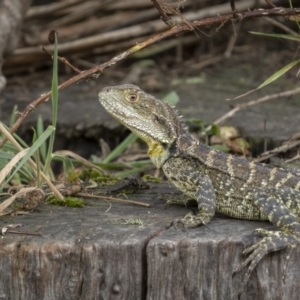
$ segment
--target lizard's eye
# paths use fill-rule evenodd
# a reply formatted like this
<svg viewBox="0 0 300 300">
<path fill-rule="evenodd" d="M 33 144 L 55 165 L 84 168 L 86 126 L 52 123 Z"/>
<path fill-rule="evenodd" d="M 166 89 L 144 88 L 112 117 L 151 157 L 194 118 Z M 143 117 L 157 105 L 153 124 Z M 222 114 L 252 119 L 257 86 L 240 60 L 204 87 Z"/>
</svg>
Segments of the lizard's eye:
<svg viewBox="0 0 300 300">
<path fill-rule="evenodd" d="M 138 101 L 139 97 L 138 98 L 138 94 L 134 93 L 130 93 L 126 95 L 126 100 L 130 102 L 134 102 Z"/>
</svg>

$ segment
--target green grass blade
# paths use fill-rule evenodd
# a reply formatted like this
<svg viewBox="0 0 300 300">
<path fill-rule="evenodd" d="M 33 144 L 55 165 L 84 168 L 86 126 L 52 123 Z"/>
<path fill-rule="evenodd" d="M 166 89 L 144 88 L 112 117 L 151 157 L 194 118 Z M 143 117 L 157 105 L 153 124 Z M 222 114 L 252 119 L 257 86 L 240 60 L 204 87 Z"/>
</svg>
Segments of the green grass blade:
<svg viewBox="0 0 300 300">
<path fill-rule="evenodd" d="M 35 151 L 34 156 L 37 167 L 37 185 L 40 188 L 42 184 L 41 171 L 41 164 L 40 157 L 40 153 L 37 149 L 37 151 Z M 33 128 L 34 133 L 33 136 L 33 144 L 35 143 L 38 137 L 37 135 L 37 131 Z M 40 146 L 45 145 L 46 141 L 45 142 Z"/>
<path fill-rule="evenodd" d="M 128 170 L 118 172 L 114 173 L 114 176 L 121 178 L 123 178 L 128 177 L 128 176 L 133 174 L 137 174 L 152 166 L 153 165 L 149 163 L 148 165 L 143 166 L 136 168 Z"/>
<path fill-rule="evenodd" d="M 0 152 L 0 169 L 1 171 L 14 156 L 15 153 L 12 153 L 6 152 L 1 149 Z M 33 170 L 27 167 L 22 167 L 19 172 L 22 179 L 24 179 L 24 182 L 26 182 L 32 179 L 34 173 L 30 171 L 32 171 Z"/>
<path fill-rule="evenodd" d="M 12 127 L 16 120 L 16 113 L 18 108 L 17 105 L 14 105 L 12 113 L 10 119 L 9 123 L 9 127 Z"/>
<path fill-rule="evenodd" d="M 42 117 L 39 114 L 37 121 L 37 128 L 36 126 L 37 133 L 37 137 L 40 137 L 44 131 L 44 125 Z M 41 145 L 40 150 L 40 154 L 43 162 L 47 161 L 46 160 L 47 150 L 47 144 L 45 143 Z"/>
<path fill-rule="evenodd" d="M 128 135 L 126 139 L 121 142 L 108 156 L 103 160 L 103 163 L 107 163 L 114 159 L 114 158 L 118 156 L 131 144 L 135 141 L 136 141 L 137 137 L 135 134 L 132 133 Z"/>
<path fill-rule="evenodd" d="M 55 39 L 54 47 L 53 62 L 53 68 L 52 85 L 51 89 L 52 109 L 52 125 L 55 129 L 56 127 L 57 118 L 58 98 L 58 62 L 57 55 L 58 57 L 57 42 L 57 34 L 55 31 L 54 35 Z M 51 174 L 50 168 L 50 164 L 52 159 L 52 154 L 54 146 L 55 134 L 54 132 L 50 137 L 48 148 L 47 156 L 45 161 L 44 172 L 46 174 Z"/>
<path fill-rule="evenodd" d="M 21 160 L 12 173 L 6 181 L 1 187 L 1 190 L 5 184 L 9 182 L 12 178 L 21 168 L 29 159 L 39 148 L 51 135 L 55 130 L 56 129 L 52 126 L 49 126 L 46 130 L 42 135 L 42 136 L 37 139 L 35 143 L 31 146 L 26 154 Z"/>
<path fill-rule="evenodd" d="M 1 149 L 0 152 L 0 169 L 1 167 L 1 163 L 5 160 L 10 160 L 14 155 L 15 154 L 4 151 Z"/>
<path fill-rule="evenodd" d="M 53 54 L 53 70 L 52 85 L 51 89 L 52 109 L 52 126 L 55 127 L 56 127 L 57 118 L 58 100 L 58 56 L 57 37 L 57 33 L 55 33 L 54 56 Z"/>
<path fill-rule="evenodd" d="M 257 89 L 259 89 L 271 83 L 276 80 L 283 75 L 297 64 L 300 62 L 300 59 L 299 59 L 283 67 L 283 68 L 276 72 L 272 75 L 260 85 Z"/>
<path fill-rule="evenodd" d="M 271 34 L 266 33 L 256 32 L 250 31 L 249 33 L 256 35 L 265 36 L 271 37 L 280 38 L 291 40 L 293 40 L 298 42 L 300 41 L 300 37 L 298 36 L 291 35 L 287 34 L 281 34 L 269 33 Z"/>
<path fill-rule="evenodd" d="M 7 141 L 1 149 L 2 150 L 5 152 L 13 153 L 17 153 L 18 151 L 8 140 L 8 143 Z M 1 134 L 0 137 L 2 137 Z"/>
<path fill-rule="evenodd" d="M 259 86 L 258 87 L 243 94 L 231 99 L 227 99 L 230 100 L 235 100 L 241 98 L 250 94 L 262 88 L 276 80 L 287 72 L 297 64 L 300 62 L 300 59 L 299 59 L 283 67 L 283 68 L 276 72 L 272 75 Z"/>
<path fill-rule="evenodd" d="M 70 173 L 74 171 L 74 166 L 71 159 L 66 155 L 58 154 L 54 153 L 53 155 L 53 159 L 60 161 L 63 163 L 64 177 L 67 178 L 68 178 Z"/>
<path fill-rule="evenodd" d="M 5 166 L 0 172 L 0 184 L 3 182 L 8 175 L 9 174 L 10 174 L 13 169 L 24 156 L 25 156 L 29 149 L 27 148 L 28 149 L 24 149 L 15 155 Z"/>
</svg>

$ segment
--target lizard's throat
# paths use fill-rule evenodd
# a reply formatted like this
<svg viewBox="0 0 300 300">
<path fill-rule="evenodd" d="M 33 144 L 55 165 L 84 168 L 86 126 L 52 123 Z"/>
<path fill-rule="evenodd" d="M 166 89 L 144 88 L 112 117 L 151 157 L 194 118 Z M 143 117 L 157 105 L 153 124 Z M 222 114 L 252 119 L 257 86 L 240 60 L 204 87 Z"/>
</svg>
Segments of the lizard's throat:
<svg viewBox="0 0 300 300">
<path fill-rule="evenodd" d="M 151 135 L 150 136 L 146 130 L 139 129 L 139 130 L 134 127 L 127 124 L 122 120 L 118 120 L 128 128 L 140 138 L 145 142 L 147 143 L 148 147 L 148 152 L 147 152 L 150 157 L 150 158 L 153 163 L 157 168 L 161 168 L 170 155 L 169 148 L 167 145 L 162 142 L 158 140 L 155 140 Z"/>
<path fill-rule="evenodd" d="M 169 157 L 170 155 L 168 149 L 165 148 L 164 145 L 163 145 L 158 142 L 151 141 L 147 141 L 148 147 L 149 147 L 148 151 L 148 155 L 149 155 L 151 160 L 156 167 L 158 168 L 162 167 L 165 162 Z"/>
<path fill-rule="evenodd" d="M 165 148 L 160 144 L 161 143 L 150 141 L 147 142 L 149 148 L 148 150 L 148 154 L 150 157 L 153 156 L 162 156 L 164 154 L 165 150 Z"/>
</svg>

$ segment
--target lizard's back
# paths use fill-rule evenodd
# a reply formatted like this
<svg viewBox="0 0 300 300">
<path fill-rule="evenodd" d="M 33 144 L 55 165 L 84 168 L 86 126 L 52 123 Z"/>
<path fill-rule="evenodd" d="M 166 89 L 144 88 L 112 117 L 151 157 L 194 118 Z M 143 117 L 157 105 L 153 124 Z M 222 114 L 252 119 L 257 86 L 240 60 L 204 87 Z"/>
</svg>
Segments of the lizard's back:
<svg viewBox="0 0 300 300">
<path fill-rule="evenodd" d="M 300 190 L 300 176 L 295 172 L 290 171 L 254 162 L 250 162 L 244 158 L 231 155 L 215 150 L 201 143 L 195 141 L 191 138 L 185 138 L 178 151 L 179 155 L 172 156 L 164 164 L 163 169 L 166 175 L 180 190 L 191 198 L 196 199 L 196 187 L 198 184 L 199 172 L 210 177 L 216 196 L 216 210 L 221 213 L 240 219 L 263 220 L 268 220 L 267 215 L 263 214 L 253 202 L 254 192 L 259 188 L 267 187 L 286 188 L 296 190 Z M 300 200 L 288 201 L 288 199 L 283 199 L 290 210 L 300 218 Z"/>
</svg>

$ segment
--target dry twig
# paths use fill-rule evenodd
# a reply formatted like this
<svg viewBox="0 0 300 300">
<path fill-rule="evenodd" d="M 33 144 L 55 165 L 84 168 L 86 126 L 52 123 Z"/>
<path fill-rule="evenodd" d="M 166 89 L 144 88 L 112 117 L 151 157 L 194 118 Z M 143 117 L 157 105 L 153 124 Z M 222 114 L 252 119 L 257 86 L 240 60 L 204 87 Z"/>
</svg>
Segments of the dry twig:
<svg viewBox="0 0 300 300">
<path fill-rule="evenodd" d="M 280 22 L 279 22 L 274 19 L 266 17 L 266 18 L 263 19 L 266 20 L 271 23 L 277 27 L 294 36 L 298 36 L 298 33 L 290 28 L 286 26 Z"/>
<path fill-rule="evenodd" d="M 120 198 L 104 196 L 95 195 L 84 193 L 78 193 L 77 196 L 85 197 L 87 198 L 102 199 L 108 201 L 106 200 L 112 201 L 125 203 L 129 204 L 133 204 L 142 206 L 146 207 L 150 207 L 150 204 L 138 201 L 129 200 L 125 200 Z"/>
<path fill-rule="evenodd" d="M 295 94 L 300 93 L 300 87 L 297 87 L 297 88 L 279 93 L 274 94 L 265 96 L 258 99 L 252 100 L 246 103 L 242 104 L 236 106 L 231 110 L 215 121 L 212 123 L 216 124 L 220 124 L 225 122 L 224 121 L 229 119 L 230 118 L 239 111 L 246 108 L 265 102 L 269 100 L 276 99 L 282 97 L 288 97 Z M 210 126 L 207 128 L 210 129 Z"/>
<path fill-rule="evenodd" d="M 265 0 L 271 7 L 276 8 L 276 4 L 275 6 L 271 1 L 272 0 Z"/>
<path fill-rule="evenodd" d="M 161 16 L 161 19 L 164 21 L 166 25 L 170 26 L 174 26 L 173 20 L 167 15 L 166 11 L 162 8 L 161 3 L 157 0 L 150 0 L 152 1 L 154 6 L 158 11 Z"/>
<path fill-rule="evenodd" d="M 79 74 L 79 73 L 83 72 L 77 68 L 70 63 L 66 58 L 58 56 L 58 60 L 62 62 L 69 67 L 74 71 Z M 41 50 L 48 54 L 53 60 L 53 53 L 52 53 L 49 51 L 43 46 L 41 46 Z"/>
<path fill-rule="evenodd" d="M 299 145 L 300 145 L 300 133 L 296 133 L 287 141 L 282 145 L 274 149 L 267 151 L 266 151 L 259 156 L 259 157 L 254 160 L 258 162 L 264 161 L 274 156 L 279 153 L 288 151 L 289 150 Z M 292 160 L 298 159 L 299 155 L 299 153 L 297 156 L 291 159 L 286 161 L 287 162 L 294 161 Z"/>
<path fill-rule="evenodd" d="M 237 10 L 235 5 L 235 1 L 234 0 L 230 0 L 231 9 L 233 14 L 233 18 L 236 19 L 237 17 Z"/>
</svg>

